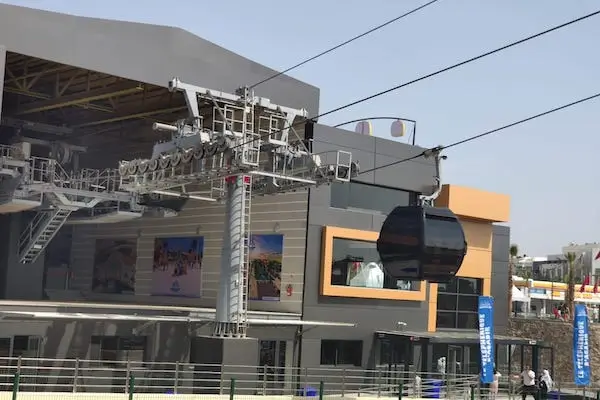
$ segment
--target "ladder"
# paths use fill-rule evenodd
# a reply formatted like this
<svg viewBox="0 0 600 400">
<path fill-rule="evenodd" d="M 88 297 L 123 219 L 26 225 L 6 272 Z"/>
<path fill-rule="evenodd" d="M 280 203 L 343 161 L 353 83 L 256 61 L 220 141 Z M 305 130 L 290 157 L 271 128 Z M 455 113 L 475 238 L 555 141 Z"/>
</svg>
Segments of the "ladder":
<svg viewBox="0 0 600 400">
<path fill-rule="evenodd" d="M 27 264 L 34 262 L 56 234 L 65 223 L 72 212 L 72 209 L 58 207 L 50 211 L 38 212 L 24 230 L 20 237 L 19 244 L 19 253 L 20 263 Z"/>
<path fill-rule="evenodd" d="M 238 307 L 238 315 L 236 319 L 236 331 L 238 337 L 246 337 L 247 325 L 248 297 L 249 287 L 250 261 L 250 253 L 251 235 L 250 228 L 252 184 L 252 176 L 242 175 L 243 193 L 243 204 L 242 227 L 244 236 L 242 254 L 239 273 L 239 295 L 240 303 Z"/>
</svg>

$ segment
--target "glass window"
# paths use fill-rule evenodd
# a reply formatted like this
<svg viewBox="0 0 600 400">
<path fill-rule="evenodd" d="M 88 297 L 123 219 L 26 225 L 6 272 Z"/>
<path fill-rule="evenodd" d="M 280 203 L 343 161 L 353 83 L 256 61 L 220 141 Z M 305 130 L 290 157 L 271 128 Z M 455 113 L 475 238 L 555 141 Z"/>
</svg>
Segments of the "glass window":
<svg viewBox="0 0 600 400">
<path fill-rule="evenodd" d="M 333 183 L 331 186 L 331 207 L 345 209 L 354 209 L 372 211 L 388 214 L 397 206 L 410 204 L 411 192 L 372 185 L 352 182 L 350 183 Z"/>
<path fill-rule="evenodd" d="M 432 216 L 428 216 L 425 220 L 425 230 L 426 246 L 446 249 L 459 250 L 464 249 L 465 244 L 464 239 L 464 235 L 461 224 L 454 220 Z"/>
<path fill-rule="evenodd" d="M 437 328 L 442 328 L 451 329 L 456 328 L 456 312 L 437 311 Z"/>
<path fill-rule="evenodd" d="M 452 281 L 438 285 L 438 303 L 437 324 L 438 328 L 457 329 L 471 329 L 476 330 L 478 326 L 478 297 L 483 294 L 483 280 L 474 278 L 454 278 Z"/>
<path fill-rule="evenodd" d="M 478 313 L 473 313 L 459 312 L 457 319 L 457 329 L 467 329 L 474 330 L 478 329 Z"/>
<path fill-rule="evenodd" d="M 437 302 L 438 306 L 438 310 L 456 311 L 457 309 L 457 296 L 452 294 L 440 294 L 439 293 Z"/>
<path fill-rule="evenodd" d="M 358 287 L 386 289 L 409 290 L 419 290 L 419 282 L 399 280 L 387 274 L 379 260 L 379 255 L 376 249 L 376 243 L 372 242 L 359 241 L 344 239 L 333 239 L 333 257 L 331 273 L 331 285 Z"/>
<path fill-rule="evenodd" d="M 321 340 L 321 365 L 346 365 L 361 366 L 362 360 L 362 350 L 363 342 L 355 340 Z"/>
</svg>

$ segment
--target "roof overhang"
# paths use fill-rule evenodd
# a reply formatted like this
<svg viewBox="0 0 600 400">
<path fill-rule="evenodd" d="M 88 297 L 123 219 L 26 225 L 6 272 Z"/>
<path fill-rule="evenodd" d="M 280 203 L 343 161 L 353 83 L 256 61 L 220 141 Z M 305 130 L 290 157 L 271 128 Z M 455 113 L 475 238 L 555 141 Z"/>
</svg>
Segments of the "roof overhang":
<svg viewBox="0 0 600 400">
<path fill-rule="evenodd" d="M 401 337 L 408 339 L 415 342 L 419 342 L 425 340 L 431 343 L 466 344 L 478 344 L 480 340 L 479 336 L 479 332 L 475 331 L 453 331 L 422 332 L 416 331 L 376 331 L 375 334 L 380 337 L 390 336 Z M 495 335 L 494 341 L 498 344 L 523 345 L 536 345 L 545 346 L 544 342 L 533 339 L 500 335 Z"/>
<path fill-rule="evenodd" d="M 212 308 L 202 308 L 140 305 L 109 303 L 105 304 L 97 303 L 51 302 L 14 301 L 0 301 L 0 317 L 4 319 L 17 320 L 80 320 L 113 321 L 158 323 L 162 322 L 181 323 L 203 323 L 215 321 L 216 310 Z M 249 311 L 248 325 L 273 326 L 304 326 L 315 327 L 319 326 L 344 327 L 355 327 L 353 323 L 321 321 L 307 321 L 302 319 L 300 314 L 256 311 Z"/>
</svg>

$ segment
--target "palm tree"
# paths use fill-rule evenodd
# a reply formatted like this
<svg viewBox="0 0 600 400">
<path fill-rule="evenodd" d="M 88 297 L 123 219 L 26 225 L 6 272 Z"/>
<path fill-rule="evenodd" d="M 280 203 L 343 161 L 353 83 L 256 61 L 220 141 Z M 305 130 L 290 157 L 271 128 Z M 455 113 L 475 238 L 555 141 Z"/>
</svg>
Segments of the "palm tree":
<svg viewBox="0 0 600 400">
<path fill-rule="evenodd" d="M 508 286 L 508 306 L 509 316 L 512 315 L 512 302 L 513 304 L 512 298 L 513 278 L 515 266 L 515 262 L 518 256 L 519 249 L 517 244 L 511 244 L 509 250 L 509 263 Z"/>
<path fill-rule="evenodd" d="M 573 316 L 574 308 L 575 279 L 575 262 L 577 258 L 576 254 L 572 252 L 564 254 L 568 264 L 567 283 L 567 291 L 565 297 L 565 301 L 567 308 L 569 312 L 569 316 Z"/>
</svg>

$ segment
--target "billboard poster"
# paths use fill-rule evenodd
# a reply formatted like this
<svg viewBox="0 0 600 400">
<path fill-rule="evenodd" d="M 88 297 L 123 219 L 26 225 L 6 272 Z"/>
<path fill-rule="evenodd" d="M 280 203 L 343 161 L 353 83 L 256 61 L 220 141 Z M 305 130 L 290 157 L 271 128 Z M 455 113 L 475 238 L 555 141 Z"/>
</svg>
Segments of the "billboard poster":
<svg viewBox="0 0 600 400">
<path fill-rule="evenodd" d="M 585 386 L 590 385 L 590 365 L 589 342 L 589 331 L 587 311 L 586 306 L 582 304 L 577 304 L 575 307 L 573 342 L 573 363 L 575 384 L 579 386 Z"/>
<path fill-rule="evenodd" d="M 494 371 L 495 353 L 493 315 L 494 301 L 493 297 L 487 296 L 479 296 L 478 305 L 479 332 L 480 350 L 481 374 L 480 378 L 482 383 L 487 384 L 492 383 L 494 379 Z"/>
<path fill-rule="evenodd" d="M 95 245 L 92 287 L 92 292 L 115 294 L 133 294 L 135 289 L 135 281 L 137 254 L 137 240 L 134 238 L 121 238 L 117 239 L 97 239 Z"/>
<path fill-rule="evenodd" d="M 249 260 L 250 264 L 249 277 L 249 300 L 279 301 L 281 292 L 281 281 L 283 250 L 283 235 L 279 234 L 255 234 L 250 236 L 250 255 Z"/>
<path fill-rule="evenodd" d="M 194 237 L 185 237 L 155 238 L 152 279 L 152 287 L 151 294 L 157 296 L 201 297 L 201 273 L 204 245 L 204 238 L 200 236 Z"/>
</svg>

